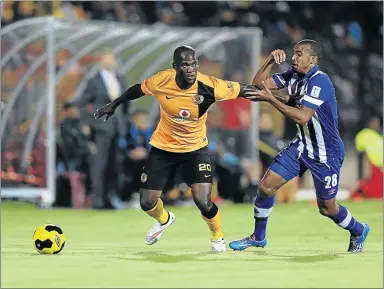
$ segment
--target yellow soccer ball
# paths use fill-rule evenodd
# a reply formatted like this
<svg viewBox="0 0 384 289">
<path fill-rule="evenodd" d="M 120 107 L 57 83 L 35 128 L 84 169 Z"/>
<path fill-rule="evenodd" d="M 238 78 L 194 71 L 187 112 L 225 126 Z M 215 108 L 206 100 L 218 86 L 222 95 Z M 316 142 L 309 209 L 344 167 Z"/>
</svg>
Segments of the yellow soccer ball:
<svg viewBox="0 0 384 289">
<path fill-rule="evenodd" d="M 38 227 L 35 231 L 33 235 L 33 240 L 34 246 L 37 251 L 42 254 L 57 254 L 61 252 L 64 247 L 65 243 L 65 236 L 62 230 L 59 226 L 52 224 L 45 224 Z"/>
</svg>

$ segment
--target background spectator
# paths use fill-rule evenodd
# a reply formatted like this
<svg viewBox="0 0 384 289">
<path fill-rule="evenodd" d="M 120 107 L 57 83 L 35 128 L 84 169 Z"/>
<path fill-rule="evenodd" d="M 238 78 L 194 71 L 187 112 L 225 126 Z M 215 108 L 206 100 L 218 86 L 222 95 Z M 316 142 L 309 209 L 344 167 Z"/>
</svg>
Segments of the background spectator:
<svg viewBox="0 0 384 289">
<path fill-rule="evenodd" d="M 92 194 L 92 207 L 98 209 L 121 208 L 120 201 L 117 196 L 117 179 L 116 162 L 119 136 L 125 134 L 123 119 L 123 115 L 127 110 L 127 106 L 121 108 L 106 122 L 93 120 L 93 110 L 115 100 L 126 89 L 123 80 L 116 73 L 117 62 L 113 54 L 109 52 L 101 54 L 100 61 L 100 69 L 93 78 L 89 80 L 84 94 L 77 102 L 83 113 L 83 118 L 89 125 L 93 132 L 93 137 L 95 145 L 95 150 L 93 154 L 91 166 Z"/>
</svg>

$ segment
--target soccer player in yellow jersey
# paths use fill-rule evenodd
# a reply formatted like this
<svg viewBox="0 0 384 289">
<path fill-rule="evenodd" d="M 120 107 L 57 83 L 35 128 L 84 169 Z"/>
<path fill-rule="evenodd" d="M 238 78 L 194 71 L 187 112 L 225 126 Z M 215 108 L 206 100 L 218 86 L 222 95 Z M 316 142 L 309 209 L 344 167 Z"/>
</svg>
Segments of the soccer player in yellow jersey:
<svg viewBox="0 0 384 289">
<path fill-rule="evenodd" d="M 246 97 L 246 92 L 258 90 L 253 86 L 236 82 L 226 81 L 198 72 L 198 61 L 194 49 L 189 46 L 180 46 L 174 51 L 173 60 L 173 68 L 162 71 L 129 88 L 116 100 L 98 109 L 95 113 L 95 118 L 98 119 L 106 115 L 105 121 L 110 117 L 121 103 L 144 96 L 155 96 L 160 104 L 160 121 L 150 141 L 152 147 L 141 177 L 140 202 L 141 208 L 150 216 L 156 220 L 154 225 L 148 232 L 146 236 L 146 244 L 151 245 L 157 242 L 166 228 L 170 226 L 175 220 L 175 215 L 165 210 L 160 196 L 168 179 L 180 165 L 186 165 L 190 174 L 187 181 L 191 187 L 193 198 L 212 234 L 211 242 L 212 250 L 216 252 L 225 252 L 226 248 L 220 220 L 220 213 L 218 207 L 211 201 L 212 176 L 210 155 L 207 148 L 208 142 L 206 131 L 207 109 L 216 101 L 230 100 L 239 97 Z"/>
</svg>

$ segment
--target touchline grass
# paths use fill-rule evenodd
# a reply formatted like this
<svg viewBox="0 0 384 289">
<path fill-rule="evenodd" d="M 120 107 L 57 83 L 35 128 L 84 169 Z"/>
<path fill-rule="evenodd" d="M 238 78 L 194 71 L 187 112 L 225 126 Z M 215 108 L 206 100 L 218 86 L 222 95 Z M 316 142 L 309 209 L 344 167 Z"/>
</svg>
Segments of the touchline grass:
<svg viewBox="0 0 384 289">
<path fill-rule="evenodd" d="M 130 287 L 163 288 L 202 288 L 280 287 L 289 288 L 383 288 L 383 217 L 382 202 L 366 201 L 361 202 L 343 202 L 358 220 L 369 223 L 371 230 L 362 254 L 347 253 L 349 234 L 321 215 L 313 204 L 306 202 L 289 205 L 277 204 L 272 212 L 267 231 L 269 244 L 264 249 L 254 248 L 241 252 L 234 252 L 229 249 L 225 254 L 210 253 L 210 233 L 196 208 L 168 208 L 176 214 L 176 222 L 164 234 L 159 242 L 152 246 L 144 245 L 145 233 L 153 225 L 153 220 L 140 210 L 113 212 L 62 209 L 40 210 L 29 204 L 4 201 L 1 206 L 1 274 L 1 287 L 6 288 L 16 287 L 31 288 L 126 288 Z M 244 237 L 253 231 L 253 209 L 251 204 L 221 207 L 222 221 L 226 241 Z M 32 235 L 36 227 L 45 223 L 54 223 L 62 228 L 66 236 L 66 246 L 59 255 L 39 255 L 33 247 Z"/>
</svg>

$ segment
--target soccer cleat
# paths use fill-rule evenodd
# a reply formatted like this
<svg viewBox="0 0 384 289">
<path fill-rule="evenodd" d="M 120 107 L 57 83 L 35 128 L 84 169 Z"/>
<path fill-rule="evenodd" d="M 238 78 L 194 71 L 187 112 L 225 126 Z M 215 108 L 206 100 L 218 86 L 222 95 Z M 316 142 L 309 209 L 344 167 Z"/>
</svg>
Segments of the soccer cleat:
<svg viewBox="0 0 384 289">
<path fill-rule="evenodd" d="M 265 238 L 264 240 L 260 241 L 255 240 L 253 237 L 253 235 L 250 236 L 245 238 L 241 240 L 238 240 L 230 242 L 229 245 L 230 248 L 236 251 L 242 251 L 250 247 L 259 247 L 264 248 L 267 244 L 267 239 Z"/>
<path fill-rule="evenodd" d="M 156 243 L 158 241 L 165 230 L 166 229 L 175 222 L 175 216 L 172 212 L 168 212 L 169 214 L 169 218 L 168 222 L 162 225 L 156 220 L 155 223 L 152 227 L 147 233 L 146 238 L 146 244 L 148 245 L 152 245 Z"/>
<path fill-rule="evenodd" d="M 225 241 L 223 238 L 220 238 L 216 240 L 211 240 L 212 251 L 215 252 L 226 252 L 226 248 Z"/>
<path fill-rule="evenodd" d="M 348 252 L 353 252 L 355 253 L 362 252 L 362 251 L 364 247 L 364 243 L 370 230 L 370 226 L 369 228 L 368 224 L 363 224 L 364 227 L 363 232 L 361 236 L 350 236 L 350 241 L 349 245 Z"/>
</svg>

